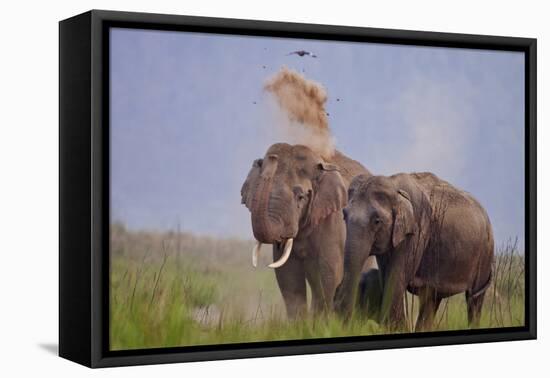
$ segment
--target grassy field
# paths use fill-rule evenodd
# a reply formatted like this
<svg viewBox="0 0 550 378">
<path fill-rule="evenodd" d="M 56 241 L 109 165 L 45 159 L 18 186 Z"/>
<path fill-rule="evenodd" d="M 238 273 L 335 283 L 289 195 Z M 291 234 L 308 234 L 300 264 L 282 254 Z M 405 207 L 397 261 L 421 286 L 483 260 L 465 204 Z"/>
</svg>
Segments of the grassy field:
<svg viewBox="0 0 550 378">
<path fill-rule="evenodd" d="M 269 246 L 263 247 L 258 269 L 253 269 L 250 259 L 253 242 L 234 239 L 217 239 L 180 232 L 160 233 L 127 231 L 120 223 L 111 226 L 110 344 L 112 350 L 215 344 L 379 334 L 388 333 L 383 327 L 356 314 L 351 321 L 345 324 L 333 316 L 290 322 L 285 319 L 283 302 L 272 270 L 263 266 L 272 261 Z M 494 270 L 494 282 L 487 293 L 480 328 L 518 326 L 524 323 L 524 273 L 523 256 L 519 255 L 513 242 L 499 249 Z M 464 295 L 458 295 L 443 301 L 437 315 L 434 327 L 438 330 L 468 329 Z M 407 296 L 408 313 L 416 314 L 419 305 L 413 296 Z M 413 316 L 409 316 L 411 330 Z"/>
</svg>

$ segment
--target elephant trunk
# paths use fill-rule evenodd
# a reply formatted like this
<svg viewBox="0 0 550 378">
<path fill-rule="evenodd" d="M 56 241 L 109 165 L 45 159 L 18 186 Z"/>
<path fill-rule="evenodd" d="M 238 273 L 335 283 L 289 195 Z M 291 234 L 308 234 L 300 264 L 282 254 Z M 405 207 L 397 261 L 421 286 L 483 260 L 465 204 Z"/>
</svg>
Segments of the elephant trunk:
<svg viewBox="0 0 550 378">
<path fill-rule="evenodd" d="M 273 214 L 269 210 L 269 202 L 273 179 L 260 179 L 260 181 L 252 202 L 251 215 L 252 227 L 254 236 L 257 241 L 267 244 L 272 244 L 275 242 L 280 241 L 282 228 L 282 222 Z"/>
<path fill-rule="evenodd" d="M 254 237 L 261 243 L 271 244 L 281 240 L 283 224 L 279 216 L 273 213 L 273 205 L 270 209 L 270 202 L 272 194 L 274 175 L 278 165 L 276 156 L 270 155 L 264 162 L 264 169 L 258 181 L 256 189 L 252 200 L 251 213 L 251 218 Z"/>
<path fill-rule="evenodd" d="M 285 264 L 289 257 L 293 246 L 293 237 L 284 236 L 285 224 L 281 208 L 282 201 L 280 195 L 273 195 L 273 183 L 278 164 L 278 157 L 275 155 L 269 155 L 264 161 L 263 169 L 258 181 L 251 205 L 251 213 L 253 233 L 257 242 L 252 251 L 252 263 L 256 268 L 260 249 L 262 243 L 269 244 L 278 244 L 283 252 L 280 258 L 276 261 L 268 265 L 271 268 L 278 268 Z"/>
<path fill-rule="evenodd" d="M 369 254 L 371 248 L 372 242 L 363 240 L 359 240 L 350 236 L 349 230 L 347 238 L 346 237 L 344 264 L 344 276 L 341 284 L 337 291 L 335 301 L 335 306 L 338 313 L 346 318 L 350 317 L 356 302 L 359 287 L 359 283 L 361 276 L 362 268 Z"/>
</svg>

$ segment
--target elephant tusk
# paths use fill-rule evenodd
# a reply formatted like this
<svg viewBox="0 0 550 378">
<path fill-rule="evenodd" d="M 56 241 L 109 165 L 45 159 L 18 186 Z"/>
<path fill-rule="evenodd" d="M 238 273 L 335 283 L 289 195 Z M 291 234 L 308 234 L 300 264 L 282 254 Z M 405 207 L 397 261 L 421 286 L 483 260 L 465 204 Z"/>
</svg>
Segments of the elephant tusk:
<svg viewBox="0 0 550 378">
<path fill-rule="evenodd" d="M 256 243 L 252 251 L 252 263 L 253 267 L 257 267 L 258 260 L 260 248 L 261 248 L 261 242 L 256 242 Z"/>
<path fill-rule="evenodd" d="M 278 268 L 285 264 L 289 257 L 292 249 L 293 244 L 293 240 L 294 239 L 291 238 L 287 239 L 284 245 L 284 251 L 282 256 L 279 260 L 268 265 L 268 267 L 273 268 Z"/>
</svg>

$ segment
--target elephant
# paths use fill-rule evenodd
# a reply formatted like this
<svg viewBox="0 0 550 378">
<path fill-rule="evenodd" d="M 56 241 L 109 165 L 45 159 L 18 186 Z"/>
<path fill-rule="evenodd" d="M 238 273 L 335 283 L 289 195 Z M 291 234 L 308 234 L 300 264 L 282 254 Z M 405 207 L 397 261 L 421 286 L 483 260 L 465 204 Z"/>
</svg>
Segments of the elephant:
<svg viewBox="0 0 550 378">
<path fill-rule="evenodd" d="M 358 294 L 361 269 L 367 256 L 375 256 L 380 270 L 381 293 L 378 321 L 393 330 L 403 329 L 405 324 L 403 300 L 407 291 L 419 297 L 420 308 L 415 327 L 417 331 L 430 329 L 442 299 L 464 292 L 466 299 L 469 326 L 478 326 L 485 293 L 492 280 L 492 267 L 494 256 L 494 241 L 492 227 L 487 213 L 472 195 L 455 187 L 430 172 L 405 174 L 401 173 L 390 176 L 359 175 L 354 178 L 348 190 L 349 201 L 343 212 L 346 225 L 346 236 L 344 266 L 344 276 L 335 296 L 334 304 L 337 313 L 347 319 L 351 316 Z"/>
<path fill-rule="evenodd" d="M 375 268 L 362 272 L 359 284 L 358 297 L 357 296 L 358 307 L 362 314 L 365 314 L 368 319 L 378 319 L 381 305 L 382 295 L 382 284 L 380 270 Z"/>
<path fill-rule="evenodd" d="M 342 278 L 345 237 L 345 226 L 342 216 L 342 210 L 347 203 L 347 190 L 352 178 L 359 174 L 370 175 L 369 171 L 358 162 L 347 157 L 336 150 L 330 160 L 324 159 L 310 147 L 298 144 L 276 143 L 269 147 L 264 158 L 255 160 L 241 189 L 241 202 L 250 210 L 252 229 L 256 242 L 252 255 L 252 263 L 256 267 L 261 244 L 273 244 L 273 263 L 268 266 L 275 269 L 275 276 L 284 301 L 288 318 L 295 319 L 307 315 L 306 282 L 310 285 L 312 296 L 312 306 L 315 313 L 325 313 L 332 310 L 335 291 Z"/>
</svg>

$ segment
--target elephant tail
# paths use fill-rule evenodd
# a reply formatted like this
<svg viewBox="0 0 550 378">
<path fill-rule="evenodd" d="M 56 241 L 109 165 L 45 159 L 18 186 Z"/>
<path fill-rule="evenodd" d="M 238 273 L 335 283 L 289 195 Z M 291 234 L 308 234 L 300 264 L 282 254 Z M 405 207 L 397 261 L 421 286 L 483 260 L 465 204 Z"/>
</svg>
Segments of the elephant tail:
<svg viewBox="0 0 550 378">
<path fill-rule="evenodd" d="M 475 298 L 479 296 L 485 292 L 488 288 L 490 285 L 492 281 L 492 271 L 490 271 L 489 276 L 487 280 L 483 286 L 475 291 L 476 292 L 470 292 L 469 295 L 470 298 Z"/>
</svg>

